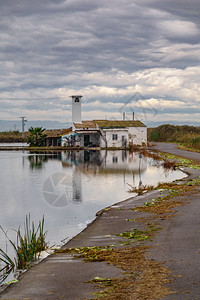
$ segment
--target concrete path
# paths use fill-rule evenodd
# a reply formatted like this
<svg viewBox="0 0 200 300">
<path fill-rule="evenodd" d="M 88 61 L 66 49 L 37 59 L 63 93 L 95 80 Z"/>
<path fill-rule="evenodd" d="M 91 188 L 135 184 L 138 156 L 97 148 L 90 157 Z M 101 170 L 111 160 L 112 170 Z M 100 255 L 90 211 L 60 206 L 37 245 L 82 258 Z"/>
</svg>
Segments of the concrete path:
<svg viewBox="0 0 200 300">
<path fill-rule="evenodd" d="M 153 147 L 149 147 L 155 149 L 159 151 L 166 152 L 171 154 L 180 156 L 193 160 L 200 161 L 200 152 L 194 152 L 178 149 L 176 144 L 172 143 L 156 143 Z"/>
<path fill-rule="evenodd" d="M 187 195 L 188 204 L 177 209 L 178 213 L 170 222 L 165 222 L 164 229 L 157 234 L 154 243 L 157 247 L 152 252 L 152 258 L 161 261 L 165 261 L 165 266 L 170 269 L 175 277 L 175 280 L 170 285 L 170 289 L 178 292 L 167 296 L 162 300 L 200 300 L 200 220 L 199 216 L 200 208 L 200 192 L 197 194 Z M 178 149 L 176 144 L 162 143 L 158 143 L 153 147 L 157 150 L 188 158 L 193 160 L 200 161 L 200 153 L 187 151 Z M 200 171 L 197 171 L 195 177 L 199 176 Z"/>
<path fill-rule="evenodd" d="M 154 247 L 149 254 L 152 259 L 159 261 L 165 261 L 165 266 L 169 268 L 175 276 L 169 288 L 178 292 L 162 299 L 169 300 L 173 300 L 200 299 L 200 221 L 199 217 L 200 205 L 200 190 L 195 194 L 188 195 L 187 199 L 189 203 L 184 206 L 176 208 L 177 214 L 172 220 L 163 220 L 161 227 L 164 229 L 157 233 L 152 244 Z M 60 254 L 58 255 L 51 255 L 42 262 L 30 269 L 19 277 L 19 282 L 11 285 L 4 290 L 0 296 L 0 299 L 48 299 L 57 299 L 78 300 L 86 298 L 90 299 L 94 298 L 93 293 L 99 289 L 87 282 L 95 277 L 118 277 L 122 276 L 122 270 L 103 262 L 87 263 L 83 263 L 81 259 L 73 260 L 71 255 L 67 254 Z M 122 238 L 116 235 L 135 227 L 140 228 L 141 223 L 134 222 L 134 227 L 132 222 L 127 222 L 126 219 L 135 219 L 139 214 L 129 209 L 142 205 L 146 202 L 150 201 L 159 195 L 159 191 L 151 191 L 146 194 L 132 198 L 113 206 L 108 210 L 104 210 L 97 219 L 82 232 L 66 244 L 65 247 L 96 246 L 115 245 L 118 247 Z M 165 143 L 157 144 L 157 149 L 179 155 L 185 156 L 188 151 L 177 154 L 180 150 L 176 149 L 174 145 L 170 148 L 170 144 L 166 144 L 169 148 L 165 148 Z M 200 176 L 200 170 L 192 171 L 191 178 L 195 178 Z M 194 159 L 195 153 L 191 152 L 189 158 Z"/>
<path fill-rule="evenodd" d="M 165 300 L 200 300 L 200 220 L 199 216 L 200 206 L 200 188 L 198 194 L 186 196 L 189 203 L 176 209 L 177 213 L 173 219 L 162 224 L 163 228 L 155 237 L 154 242 L 155 248 L 151 252 L 151 258 L 161 262 L 165 262 L 165 266 L 171 271 L 173 276 L 175 276 L 172 282 L 169 286 L 171 290 L 176 291 L 176 293 L 164 297 Z"/>
</svg>

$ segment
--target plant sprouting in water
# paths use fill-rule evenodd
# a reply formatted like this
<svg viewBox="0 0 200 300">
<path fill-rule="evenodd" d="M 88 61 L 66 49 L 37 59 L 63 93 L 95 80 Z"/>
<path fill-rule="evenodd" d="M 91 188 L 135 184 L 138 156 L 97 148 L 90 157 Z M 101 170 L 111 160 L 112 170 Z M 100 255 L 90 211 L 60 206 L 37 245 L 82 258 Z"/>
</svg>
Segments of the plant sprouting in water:
<svg viewBox="0 0 200 300">
<path fill-rule="evenodd" d="M 0 261 L 3 266 L 0 270 L 0 283 L 2 283 L 8 276 L 11 272 L 17 269 L 22 269 L 22 270 L 26 269 L 30 266 L 31 262 L 35 261 L 39 256 L 40 252 L 46 248 L 46 244 L 45 240 L 46 232 L 44 232 L 44 215 L 41 222 L 40 220 L 37 228 L 35 228 L 34 222 L 31 222 L 30 214 L 25 218 L 24 229 L 24 235 L 21 231 L 20 227 L 16 232 L 17 236 L 16 238 L 17 242 L 16 243 L 9 239 L 7 234 L 0 225 L 0 227 L 3 232 L 14 250 L 15 254 L 14 260 L 13 258 L 12 260 L 4 250 L 0 249 Z"/>
<path fill-rule="evenodd" d="M 0 250 L 0 261 L 2 264 L 3 265 L 1 269 L 0 270 L 0 284 L 7 278 L 12 271 L 14 271 L 15 267 L 15 264 L 13 260 L 8 256 L 6 252 L 1 249 Z"/>
</svg>

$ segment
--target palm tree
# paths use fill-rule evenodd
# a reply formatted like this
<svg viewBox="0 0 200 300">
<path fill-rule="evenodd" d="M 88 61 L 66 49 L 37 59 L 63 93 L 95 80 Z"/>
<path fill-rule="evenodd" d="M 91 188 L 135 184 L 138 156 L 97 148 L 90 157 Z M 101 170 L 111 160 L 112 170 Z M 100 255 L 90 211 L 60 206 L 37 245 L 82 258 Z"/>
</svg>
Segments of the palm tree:
<svg viewBox="0 0 200 300">
<path fill-rule="evenodd" d="M 40 147 L 45 145 L 45 139 L 47 135 L 43 133 L 45 130 L 45 128 L 39 127 L 30 127 L 29 130 L 29 136 L 27 138 L 27 144 L 28 142 L 29 146 L 34 147 L 34 146 L 36 147 Z"/>
</svg>

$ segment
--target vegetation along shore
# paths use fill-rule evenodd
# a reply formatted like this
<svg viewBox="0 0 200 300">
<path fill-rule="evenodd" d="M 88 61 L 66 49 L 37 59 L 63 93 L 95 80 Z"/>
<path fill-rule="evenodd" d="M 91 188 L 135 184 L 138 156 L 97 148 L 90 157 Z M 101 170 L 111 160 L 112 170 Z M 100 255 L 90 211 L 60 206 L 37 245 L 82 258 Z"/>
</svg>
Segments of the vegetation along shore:
<svg viewBox="0 0 200 300">
<path fill-rule="evenodd" d="M 186 125 L 180 126 L 176 126 L 168 124 L 164 125 L 162 125 L 158 127 L 154 128 L 149 128 L 148 131 L 148 140 L 154 142 L 172 142 L 177 143 L 181 146 L 185 148 L 192 149 L 196 149 L 194 150 L 200 151 L 200 127 L 190 126 Z"/>
</svg>

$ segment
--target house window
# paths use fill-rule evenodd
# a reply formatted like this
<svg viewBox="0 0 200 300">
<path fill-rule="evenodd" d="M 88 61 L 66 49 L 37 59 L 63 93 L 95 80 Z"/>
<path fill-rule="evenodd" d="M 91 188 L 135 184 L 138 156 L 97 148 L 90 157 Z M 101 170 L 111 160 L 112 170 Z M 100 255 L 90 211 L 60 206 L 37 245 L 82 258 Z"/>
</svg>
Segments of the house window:
<svg viewBox="0 0 200 300">
<path fill-rule="evenodd" d="M 113 163 L 118 163 L 118 157 L 113 157 Z"/>
<path fill-rule="evenodd" d="M 117 134 L 113 134 L 112 136 L 112 140 L 117 140 L 118 139 L 118 135 Z"/>
</svg>

